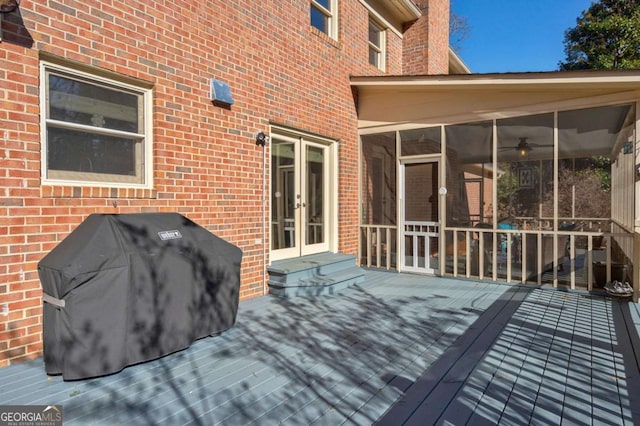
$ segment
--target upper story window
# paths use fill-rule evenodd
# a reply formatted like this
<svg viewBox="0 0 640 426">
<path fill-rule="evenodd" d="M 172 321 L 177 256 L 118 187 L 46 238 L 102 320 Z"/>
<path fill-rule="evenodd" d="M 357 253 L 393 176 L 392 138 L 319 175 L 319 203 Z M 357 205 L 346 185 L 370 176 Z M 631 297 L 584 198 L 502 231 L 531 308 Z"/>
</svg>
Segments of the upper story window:
<svg viewBox="0 0 640 426">
<path fill-rule="evenodd" d="M 386 35 L 385 29 L 371 17 L 369 19 L 369 38 L 368 42 L 369 46 L 369 63 L 382 70 L 385 70 L 385 57 Z"/>
<path fill-rule="evenodd" d="M 43 180 L 50 183 L 91 184 L 105 184 L 119 186 L 149 186 L 151 173 L 151 131 L 148 125 L 151 115 L 150 89 L 137 87 L 117 81 L 80 72 L 57 65 L 43 63 L 41 68 L 43 121 L 42 166 Z"/>
<path fill-rule="evenodd" d="M 331 37 L 337 39 L 337 0 L 311 0 L 310 5 L 310 21 L 312 26 L 325 33 Z"/>
</svg>

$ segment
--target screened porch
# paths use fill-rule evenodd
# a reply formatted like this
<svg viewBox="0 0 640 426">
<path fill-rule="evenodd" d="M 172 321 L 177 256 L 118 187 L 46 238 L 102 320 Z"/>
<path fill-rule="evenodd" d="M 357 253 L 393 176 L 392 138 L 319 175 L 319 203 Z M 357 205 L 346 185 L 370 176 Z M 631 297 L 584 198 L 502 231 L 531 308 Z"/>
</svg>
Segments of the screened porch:
<svg viewBox="0 0 640 426">
<path fill-rule="evenodd" d="M 460 114 L 467 119 L 458 121 L 454 116 L 435 120 L 421 119 L 422 125 L 410 121 L 361 131 L 361 164 L 360 177 L 361 211 L 359 257 L 361 266 L 394 270 L 423 272 L 441 275 L 558 286 L 594 290 L 613 280 L 626 281 L 633 285 L 634 243 L 638 109 L 634 99 L 604 102 L 601 95 L 590 102 L 561 102 L 519 111 L 497 107 L 482 114 Z M 409 176 L 406 166 L 422 162 L 436 164 L 435 168 L 418 179 Z M 370 114 L 366 119 L 382 115 Z"/>
</svg>

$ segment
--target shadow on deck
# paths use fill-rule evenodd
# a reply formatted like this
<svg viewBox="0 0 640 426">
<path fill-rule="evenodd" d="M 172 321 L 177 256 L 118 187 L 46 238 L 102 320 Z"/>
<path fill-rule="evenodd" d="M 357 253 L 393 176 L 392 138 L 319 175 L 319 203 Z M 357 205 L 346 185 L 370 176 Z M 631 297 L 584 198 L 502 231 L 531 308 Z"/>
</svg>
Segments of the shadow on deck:
<svg viewBox="0 0 640 426">
<path fill-rule="evenodd" d="M 202 339 L 188 349 L 151 362 L 130 367 L 115 375 L 67 383 L 60 377 L 47 377 L 41 359 L 0 369 L 1 405 L 63 405 L 64 424 L 307 424 L 407 424 L 480 422 L 513 424 L 573 422 L 607 424 L 640 423 L 640 381 L 637 362 L 638 338 L 634 324 L 639 323 L 636 306 L 583 292 L 570 292 L 476 281 L 408 275 L 367 270 L 364 283 L 328 296 L 284 298 L 268 296 L 241 302 L 237 325 L 220 336 Z"/>
</svg>

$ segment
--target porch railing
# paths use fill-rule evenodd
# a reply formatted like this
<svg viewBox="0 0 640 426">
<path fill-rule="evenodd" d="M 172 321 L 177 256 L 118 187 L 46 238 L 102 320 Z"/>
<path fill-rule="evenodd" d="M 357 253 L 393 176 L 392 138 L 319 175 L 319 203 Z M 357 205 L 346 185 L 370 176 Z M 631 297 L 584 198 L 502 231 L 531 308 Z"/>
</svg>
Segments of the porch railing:
<svg viewBox="0 0 640 426">
<path fill-rule="evenodd" d="M 395 268 L 397 256 L 396 250 L 397 236 L 397 226 L 389 225 L 360 225 L 361 241 L 359 253 L 358 257 L 362 266 L 380 268 L 389 270 Z"/>
<path fill-rule="evenodd" d="M 633 234 L 620 228 L 614 228 L 616 232 L 601 231 L 608 226 L 593 226 L 587 225 L 578 230 L 538 230 L 447 227 L 444 231 L 445 275 L 513 282 L 560 285 L 575 288 L 593 289 L 595 284 L 601 285 L 613 279 L 626 279 L 632 276 L 628 259 L 634 259 L 630 252 L 621 260 L 621 247 L 633 247 Z M 384 225 L 361 225 L 359 258 L 362 266 L 386 269 L 396 269 L 400 255 L 397 251 L 398 230 L 396 226 Z"/>
<path fill-rule="evenodd" d="M 627 271 L 623 261 L 614 261 L 619 255 L 614 256 L 614 244 L 632 243 L 634 236 L 630 233 L 531 230 L 448 228 L 445 231 L 446 246 L 453 246 L 453 250 L 446 250 L 452 254 L 447 261 L 447 270 L 445 275 L 471 277 L 476 276 L 481 279 L 504 280 L 511 282 L 516 282 L 541 284 L 566 285 L 572 289 L 580 287 L 592 290 L 596 280 L 600 285 L 614 279 L 625 279 L 630 276 L 631 271 Z M 619 268 L 626 270 L 620 276 Z"/>
</svg>

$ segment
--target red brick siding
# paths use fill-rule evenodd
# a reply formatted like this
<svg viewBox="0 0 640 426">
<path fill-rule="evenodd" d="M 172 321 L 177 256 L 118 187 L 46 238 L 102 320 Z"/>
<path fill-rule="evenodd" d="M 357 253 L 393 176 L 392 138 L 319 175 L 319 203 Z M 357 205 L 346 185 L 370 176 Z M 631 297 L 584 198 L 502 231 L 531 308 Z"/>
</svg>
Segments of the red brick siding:
<svg viewBox="0 0 640 426">
<path fill-rule="evenodd" d="M 0 301 L 8 306 L 8 315 L 0 315 L 0 367 L 42 353 L 41 333 L 42 321 L 40 285 L 36 270 L 38 261 L 90 214 L 177 211 L 243 249 L 241 298 L 247 298 L 262 294 L 265 281 L 264 246 L 255 242 L 263 236 L 263 221 L 269 210 L 262 203 L 263 150 L 255 145 L 254 136 L 257 130 L 267 130 L 270 121 L 339 139 L 339 250 L 355 254 L 357 245 L 358 199 L 357 117 L 348 75 L 377 75 L 381 72 L 368 63 L 368 13 L 358 0 L 340 0 L 339 41 L 332 40 L 309 26 L 309 3 L 305 0 L 265 2 L 215 0 L 180 4 L 163 0 L 140 2 L 90 0 L 85 2 L 35 0 L 21 3 L 20 14 L 7 15 L 2 25 L 6 35 L 0 46 Z M 40 185 L 39 51 L 153 83 L 153 156 L 154 184 L 152 190 Z M 236 103 L 229 109 L 214 106 L 208 99 L 211 76 L 229 83 Z M 402 41 L 390 31 L 387 38 L 387 73 L 401 74 Z"/>
<path fill-rule="evenodd" d="M 403 74 L 412 75 L 447 74 L 449 67 L 449 10 L 450 4 L 449 0 L 419 0 L 415 2 L 423 12 L 423 16 L 412 24 L 408 25 L 404 34 L 403 51 Z"/>
</svg>

